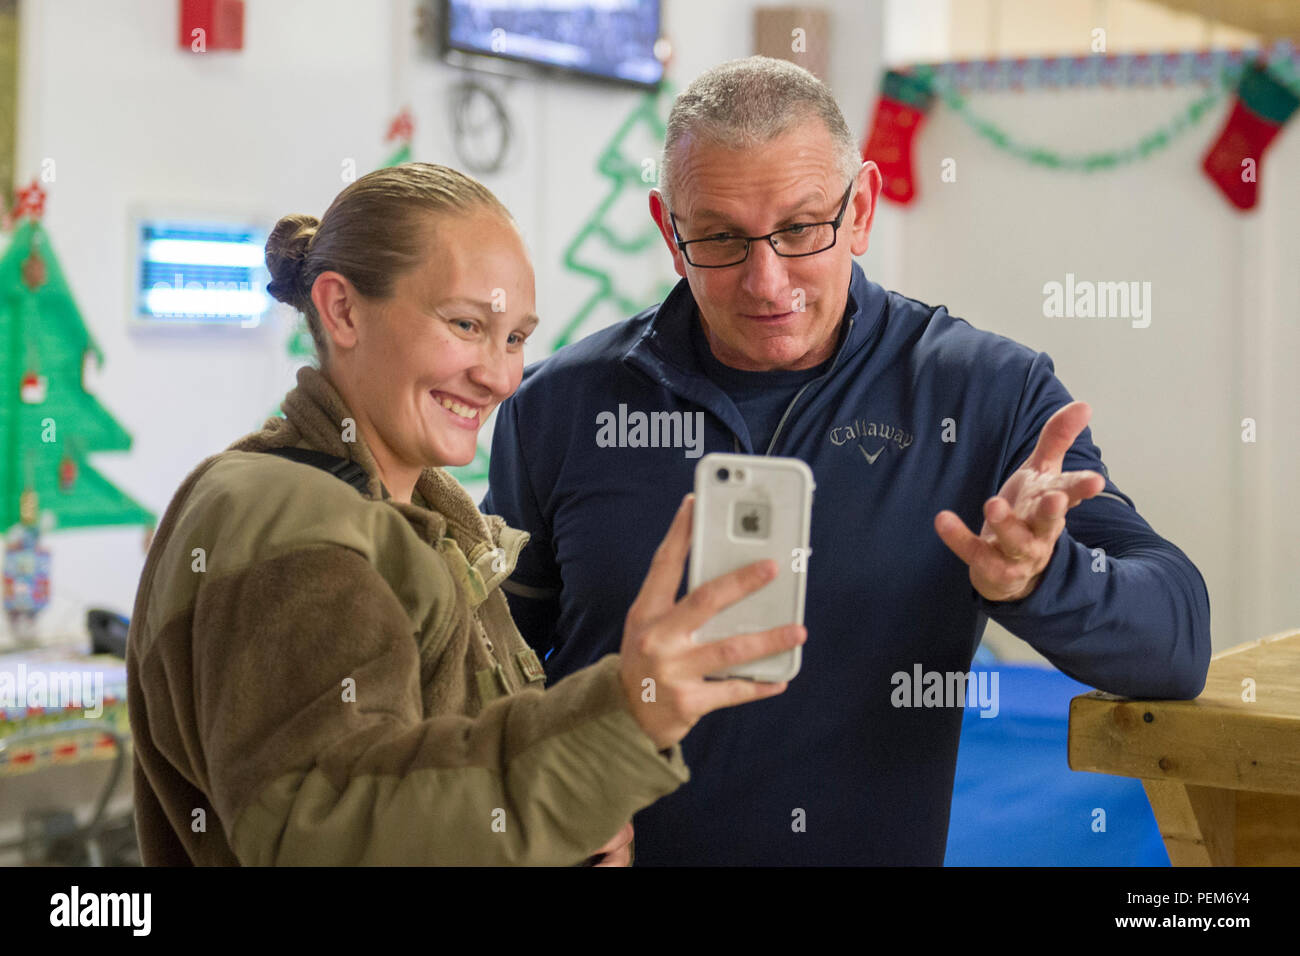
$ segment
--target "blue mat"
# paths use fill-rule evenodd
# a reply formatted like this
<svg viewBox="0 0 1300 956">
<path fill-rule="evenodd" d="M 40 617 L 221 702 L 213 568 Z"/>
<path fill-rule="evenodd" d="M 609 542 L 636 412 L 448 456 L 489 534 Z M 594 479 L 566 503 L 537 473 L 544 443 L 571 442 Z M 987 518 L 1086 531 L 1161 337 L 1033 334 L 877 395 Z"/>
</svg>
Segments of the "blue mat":
<svg viewBox="0 0 1300 956">
<path fill-rule="evenodd" d="M 985 653 L 977 655 L 973 670 L 995 670 L 998 675 L 999 712 L 995 718 L 980 718 L 978 709 L 968 708 L 963 721 L 945 864 L 949 866 L 1169 866 L 1169 859 L 1141 783 L 1137 779 L 1069 770 L 1067 759 L 1068 710 L 1070 698 L 1092 690 L 1049 667 L 998 662 Z M 1093 832 L 1097 809 L 1104 811 L 1105 832 Z"/>
</svg>

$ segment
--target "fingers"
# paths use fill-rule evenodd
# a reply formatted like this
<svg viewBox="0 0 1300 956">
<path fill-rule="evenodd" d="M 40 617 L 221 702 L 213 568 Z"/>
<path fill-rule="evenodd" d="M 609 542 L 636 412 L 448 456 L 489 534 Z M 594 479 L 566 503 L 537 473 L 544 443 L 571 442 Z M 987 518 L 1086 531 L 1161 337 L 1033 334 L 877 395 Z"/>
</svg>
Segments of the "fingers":
<svg viewBox="0 0 1300 956">
<path fill-rule="evenodd" d="M 1093 497 L 1105 489 L 1106 479 L 1099 472 L 1088 470 L 1063 472 L 1056 486 L 1061 490 L 1066 493 L 1069 499 L 1068 508 L 1072 508 L 1083 500 Z"/>
<path fill-rule="evenodd" d="M 717 686 L 720 698 L 718 707 L 727 707 L 779 695 L 787 689 L 789 682 L 764 682 L 740 680 L 730 680 L 721 682 L 714 682 L 710 687 Z"/>
<path fill-rule="evenodd" d="M 669 617 L 672 626 L 689 632 L 697 630 L 720 611 L 763 587 L 776 577 L 778 570 L 775 561 L 766 559 L 742 567 L 704 583 L 688 594 L 677 606 Z"/>
<path fill-rule="evenodd" d="M 1066 513 L 1070 507 L 1068 494 L 1061 491 L 1053 491 L 1042 496 L 1032 509 L 1028 518 L 1022 525 L 1023 530 L 1033 538 L 1045 539 L 1050 537 L 1054 540 L 1058 527 L 1063 526 Z"/>
<path fill-rule="evenodd" d="M 688 494 L 684 498 L 665 536 L 653 556 L 650 568 L 640 590 L 629 611 L 629 617 L 656 617 L 668 611 L 674 603 L 690 546 L 694 494 Z"/>
<path fill-rule="evenodd" d="M 984 516 L 995 537 L 995 542 L 998 549 L 1011 559 L 1018 560 L 1030 553 L 1034 545 L 1035 531 L 1032 525 L 1020 519 L 1008 503 L 1000 497 L 994 497 L 985 503 Z"/>
<path fill-rule="evenodd" d="M 1034 450 L 1023 467 L 1031 467 L 1038 471 L 1062 471 L 1065 454 L 1089 422 L 1092 410 L 1085 402 L 1076 401 L 1065 406 L 1052 415 L 1043 427 Z"/>
<path fill-rule="evenodd" d="M 1053 529 L 1048 524 L 1041 536 L 1026 522 L 1010 511 L 1004 500 L 995 498 L 986 503 L 985 512 L 991 535 L 984 537 L 973 534 L 956 514 L 950 511 L 941 512 L 935 519 L 935 529 L 947 546 L 967 565 L 981 575 L 997 580 L 1011 574 L 1014 566 L 1035 560 L 1044 547 L 1040 542 L 1054 539 Z"/>
<path fill-rule="evenodd" d="M 1005 533 L 1010 530 L 1009 525 L 1015 524 L 1020 526 L 1028 537 L 1018 536 L 1013 540 L 1017 543 L 998 546 L 998 537 L 991 541 L 972 533 L 956 513 L 945 511 L 936 516 L 935 528 L 946 545 L 967 565 L 981 574 L 996 578 L 1006 573 L 1009 567 L 1027 558 L 1033 537 L 1024 527 L 1024 523 L 1012 514 L 1000 523 Z M 986 505 L 986 514 L 994 501 L 999 502 L 1005 507 L 1005 502 L 1000 499 L 992 499 L 990 505 Z"/>
<path fill-rule="evenodd" d="M 944 542 L 965 564 L 970 565 L 977 559 L 981 552 L 981 545 L 986 544 L 967 528 L 963 520 L 952 510 L 943 510 L 935 517 L 934 528 Z"/>
<path fill-rule="evenodd" d="M 787 689 L 788 681 L 771 683 L 734 679 L 708 682 L 700 695 L 701 706 L 700 710 L 701 716 L 713 711 L 779 695 Z"/>
<path fill-rule="evenodd" d="M 957 517 L 953 515 L 953 522 L 961 529 L 954 533 L 951 529 L 939 532 L 945 541 L 970 569 L 972 582 L 981 593 L 993 600 L 1001 600 L 1003 595 L 1012 593 L 1022 584 L 1028 573 L 1038 562 L 1032 547 L 1019 553 L 1006 545 L 971 534 Z M 1012 521 L 1020 522 L 1013 516 Z M 936 519 L 936 529 L 940 525 Z"/>
<path fill-rule="evenodd" d="M 1040 475 L 1038 480 L 1023 485 L 1018 496 L 1014 514 L 1025 522 L 1033 533 L 1040 535 L 1055 530 L 1057 521 L 1064 519 L 1065 512 L 1102 491 L 1105 486 L 1105 478 L 1095 471 L 1083 470 L 1072 472 L 1066 472 L 1056 476 Z M 988 518 L 990 505 L 996 498 L 985 503 L 985 514 Z"/>
<path fill-rule="evenodd" d="M 1038 494 L 1021 509 L 1024 513 L 1023 519 L 1003 498 L 995 497 L 985 503 L 984 512 L 987 524 L 993 536 L 992 545 L 1010 560 L 1020 560 L 1032 556 L 1048 541 L 1054 542 L 1064 524 L 1065 514 L 1072 505 L 1068 492 L 1059 490 L 1048 490 Z"/>
<path fill-rule="evenodd" d="M 806 641 L 806 629 L 800 625 L 783 625 L 763 631 L 739 635 L 701 645 L 687 657 L 688 672 L 695 676 L 703 676 L 725 670 L 741 664 L 786 651 Z"/>
</svg>

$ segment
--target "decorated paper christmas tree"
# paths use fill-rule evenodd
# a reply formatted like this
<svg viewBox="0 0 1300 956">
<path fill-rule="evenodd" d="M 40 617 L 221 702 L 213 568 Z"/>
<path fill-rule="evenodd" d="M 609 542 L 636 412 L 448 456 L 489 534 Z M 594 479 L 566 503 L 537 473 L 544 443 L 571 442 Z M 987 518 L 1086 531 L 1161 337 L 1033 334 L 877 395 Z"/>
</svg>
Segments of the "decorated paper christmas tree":
<svg viewBox="0 0 1300 956">
<path fill-rule="evenodd" d="M 0 473 L 0 529 L 20 522 L 20 500 L 24 492 L 35 492 L 41 512 L 52 513 L 56 529 L 112 525 L 154 524 L 155 516 L 89 466 L 85 457 L 92 452 L 130 450 L 131 436 L 84 387 L 83 374 L 86 359 L 92 357 L 102 366 L 104 356 L 86 328 L 39 217 L 39 204 L 34 215 L 20 221 L 0 262 Z"/>
<path fill-rule="evenodd" d="M 564 267 L 595 282 L 590 293 L 551 345 L 554 351 L 589 333 L 627 318 L 665 298 L 677 281 L 659 231 L 648 213 L 647 192 L 658 183 L 658 163 L 665 134 L 665 121 L 660 117 L 673 100 L 672 89 L 665 82 L 657 90 L 646 94 L 617 130 L 596 161 L 597 171 L 608 180 L 607 192 L 563 252 Z M 640 279 L 633 287 L 616 279 L 615 271 Z M 626 269 L 629 260 L 638 260 L 638 268 Z"/>
</svg>

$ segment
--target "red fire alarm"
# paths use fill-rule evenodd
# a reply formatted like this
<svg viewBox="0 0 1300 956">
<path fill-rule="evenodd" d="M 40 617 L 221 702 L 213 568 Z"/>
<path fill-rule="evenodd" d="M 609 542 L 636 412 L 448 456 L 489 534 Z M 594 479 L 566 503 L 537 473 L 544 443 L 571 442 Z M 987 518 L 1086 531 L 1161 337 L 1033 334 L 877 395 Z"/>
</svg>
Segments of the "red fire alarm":
<svg viewBox="0 0 1300 956">
<path fill-rule="evenodd" d="M 242 50 L 243 34 L 244 0 L 180 0 L 180 20 L 179 45 L 184 49 L 197 53 L 215 50 Z"/>
</svg>

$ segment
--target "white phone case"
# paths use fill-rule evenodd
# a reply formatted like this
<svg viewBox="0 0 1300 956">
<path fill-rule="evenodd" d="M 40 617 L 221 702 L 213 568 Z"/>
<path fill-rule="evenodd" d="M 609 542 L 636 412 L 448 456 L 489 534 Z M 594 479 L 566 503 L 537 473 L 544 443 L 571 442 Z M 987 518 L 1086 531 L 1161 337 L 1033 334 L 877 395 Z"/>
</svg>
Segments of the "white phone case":
<svg viewBox="0 0 1300 956">
<path fill-rule="evenodd" d="M 713 453 L 704 456 L 696 466 L 694 490 L 695 498 L 689 574 L 689 589 L 755 561 L 770 558 L 777 562 L 778 576 L 758 591 L 723 610 L 693 635 L 697 642 L 714 641 L 737 634 L 761 631 L 789 623 L 803 624 L 809 549 L 812 493 L 815 485 L 811 471 L 803 461 L 791 458 Z M 801 663 L 801 646 L 788 651 L 743 664 L 711 676 L 747 678 L 767 682 L 788 681 L 798 673 Z"/>
</svg>

